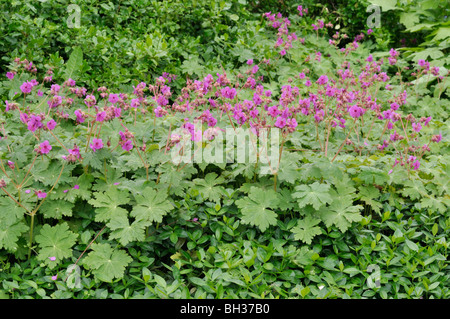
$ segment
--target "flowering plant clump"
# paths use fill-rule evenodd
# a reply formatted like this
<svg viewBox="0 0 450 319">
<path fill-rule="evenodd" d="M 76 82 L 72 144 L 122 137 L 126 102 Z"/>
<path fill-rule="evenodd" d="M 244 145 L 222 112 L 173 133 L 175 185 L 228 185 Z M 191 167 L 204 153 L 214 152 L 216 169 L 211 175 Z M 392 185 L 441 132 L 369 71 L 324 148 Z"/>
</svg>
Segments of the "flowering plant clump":
<svg viewBox="0 0 450 319">
<path fill-rule="evenodd" d="M 231 71 L 219 66 L 195 79 L 188 77 L 180 86 L 180 77 L 165 73 L 148 83 L 137 81 L 122 93 L 104 86 L 87 88 L 71 72 L 57 84 L 52 69 L 41 70 L 28 60 L 15 59 L 6 75 L 9 90 L 1 116 L 1 206 L 14 211 L 12 215 L 0 215 L 0 248 L 13 252 L 26 248 L 29 256 L 37 249 L 37 258 L 51 267 L 73 256 L 77 235 L 70 220 L 81 219 L 83 225 L 102 225 L 103 239 L 94 245 L 82 264 L 100 280 L 110 282 L 121 277 L 132 260 L 125 246 L 138 242 L 145 242 L 161 223 L 183 223 L 189 227 L 206 227 L 213 215 L 232 214 L 224 219 L 232 235 L 240 224 L 262 232 L 281 224 L 292 233 L 295 240 L 310 245 L 315 237 L 332 229 L 344 233 L 357 223 L 365 223 L 372 215 L 380 217 L 385 204 L 394 207 L 408 202 L 422 209 L 427 208 L 441 214 L 448 212 L 449 202 L 446 177 L 447 160 L 438 154 L 447 145 L 445 127 L 436 114 L 428 114 L 419 108 L 426 102 L 442 105 L 441 98 L 445 92 L 437 89 L 432 98 L 426 87 L 430 78 L 437 83 L 447 81 L 448 73 L 424 59 L 411 66 L 394 47 L 388 52 L 370 52 L 364 41 L 372 35 L 371 28 L 345 45 L 340 42 L 348 37 L 338 32 L 328 38 L 327 33 L 334 25 L 322 18 L 305 27 L 308 9 L 298 5 L 296 15 L 288 18 L 279 13 L 266 12 L 260 26 L 268 29 L 267 55 L 256 54 Z M 82 68 L 82 55 L 75 49 L 66 65 L 69 70 Z M 164 234 L 179 248 L 184 242 L 183 233 Z M 191 201 L 206 204 L 197 212 L 186 208 Z M 201 232 L 191 238 L 191 248 L 201 244 Z M 80 239 L 85 247 L 92 233 L 88 231 Z M 42 223 L 37 236 L 32 236 L 37 221 Z M 189 257 L 174 255 L 173 260 Z M 246 261 L 253 266 L 255 258 Z"/>
</svg>

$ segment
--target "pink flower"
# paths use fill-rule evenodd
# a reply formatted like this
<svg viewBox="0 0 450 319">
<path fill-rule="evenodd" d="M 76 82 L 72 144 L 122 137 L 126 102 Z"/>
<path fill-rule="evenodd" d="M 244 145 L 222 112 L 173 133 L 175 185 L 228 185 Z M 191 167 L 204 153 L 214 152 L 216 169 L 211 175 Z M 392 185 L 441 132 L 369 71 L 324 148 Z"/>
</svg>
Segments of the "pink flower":
<svg viewBox="0 0 450 319">
<path fill-rule="evenodd" d="M 437 143 L 441 141 L 442 139 L 442 134 L 438 134 L 440 135 L 433 135 L 431 141 Z"/>
<path fill-rule="evenodd" d="M 56 257 L 52 256 L 54 257 L 48 257 L 51 261 L 55 261 L 56 259 Z"/>
<path fill-rule="evenodd" d="M 283 49 L 280 51 L 280 55 L 284 56 L 285 54 L 286 56 L 286 51 L 287 50 Z"/>
<path fill-rule="evenodd" d="M 12 72 L 7 72 L 6 75 L 7 78 L 11 80 L 14 78 L 15 74 Z"/>
<path fill-rule="evenodd" d="M 80 109 L 79 109 L 74 112 L 74 113 L 76 116 L 76 121 L 79 123 L 83 123 L 85 120 L 85 116 Z"/>
<path fill-rule="evenodd" d="M 94 138 L 92 141 L 91 145 L 90 143 L 90 148 L 95 152 L 97 150 L 102 149 L 104 145 L 103 144 L 102 139 L 100 139 Z"/>
<path fill-rule="evenodd" d="M 133 147 L 133 145 L 131 141 L 132 140 L 126 140 L 122 145 L 122 149 L 126 151 L 130 151 Z"/>
<path fill-rule="evenodd" d="M 55 281 L 57 279 L 57 275 L 55 275 L 50 278 Z"/>
<path fill-rule="evenodd" d="M 164 109 L 160 107 L 162 106 L 158 106 L 158 107 L 154 109 L 155 116 L 159 118 L 160 117 L 162 117 L 167 114 L 167 111 Z"/>
<path fill-rule="evenodd" d="M 412 123 L 412 127 L 415 132 L 420 132 L 421 128 L 422 130 L 422 125 L 419 123 Z"/>
<path fill-rule="evenodd" d="M 279 115 L 281 113 L 277 107 L 278 106 L 272 106 L 268 108 L 268 113 L 271 117 L 275 117 Z"/>
<path fill-rule="evenodd" d="M 57 84 L 53 84 L 51 85 L 51 89 L 50 93 L 54 95 L 55 95 L 59 92 L 61 87 Z"/>
<path fill-rule="evenodd" d="M 94 95 L 87 95 L 85 99 L 84 100 L 85 104 L 89 107 L 95 105 L 96 103 L 96 99 Z"/>
<path fill-rule="evenodd" d="M 349 110 L 348 110 L 351 117 L 356 118 L 360 117 L 363 113 L 363 112 L 362 108 L 361 108 L 356 105 L 354 105 L 350 107 Z"/>
<path fill-rule="evenodd" d="M 398 109 L 399 108 L 399 104 L 395 102 L 394 103 L 390 103 L 392 104 L 390 105 L 392 110 L 394 110 L 394 111 Z"/>
<path fill-rule="evenodd" d="M 285 127 L 286 125 L 286 119 L 282 117 L 278 117 L 274 125 L 276 127 L 280 128 L 280 129 Z"/>
<path fill-rule="evenodd" d="M 73 189 L 79 189 L 79 185 L 74 185 Z"/>
<path fill-rule="evenodd" d="M 20 87 L 21 91 L 26 94 L 31 92 L 31 91 L 33 87 L 33 85 L 29 82 L 24 82 Z"/>
<path fill-rule="evenodd" d="M 316 82 L 317 84 L 324 85 L 328 82 L 328 77 L 325 75 L 321 75 L 323 76 L 320 76 L 318 80 Z"/>
<path fill-rule="evenodd" d="M 254 59 L 249 59 L 247 62 L 248 65 L 252 65 L 254 61 L 252 60 Z"/>
<path fill-rule="evenodd" d="M 49 152 L 52 148 L 52 147 L 48 141 L 49 140 L 46 140 L 40 144 L 39 149 L 40 154 L 48 154 Z"/>
<path fill-rule="evenodd" d="M 96 117 L 96 121 L 99 122 L 103 122 L 105 120 L 106 116 L 106 111 L 101 111 L 103 112 L 97 113 Z"/>
<path fill-rule="evenodd" d="M 47 193 L 44 192 L 40 190 L 39 190 L 34 193 L 38 196 L 37 197 L 42 199 L 47 197 Z"/>
<path fill-rule="evenodd" d="M 76 84 L 75 80 L 74 80 L 70 78 L 65 82 L 63 83 L 67 85 L 67 86 L 71 86 L 72 87 L 76 85 Z"/>
<path fill-rule="evenodd" d="M 138 108 L 140 104 L 140 103 L 139 99 L 135 98 L 131 100 L 130 105 L 130 106 L 134 108 Z"/>
<path fill-rule="evenodd" d="M 119 96 L 120 95 L 111 93 L 110 95 L 109 93 L 109 99 L 108 99 L 110 103 L 114 104 L 118 102 L 119 98 Z"/>
<path fill-rule="evenodd" d="M 53 130 L 55 128 L 57 124 L 55 120 L 54 119 L 50 119 L 52 120 L 48 121 L 46 127 L 47 125 L 48 130 Z"/>
</svg>

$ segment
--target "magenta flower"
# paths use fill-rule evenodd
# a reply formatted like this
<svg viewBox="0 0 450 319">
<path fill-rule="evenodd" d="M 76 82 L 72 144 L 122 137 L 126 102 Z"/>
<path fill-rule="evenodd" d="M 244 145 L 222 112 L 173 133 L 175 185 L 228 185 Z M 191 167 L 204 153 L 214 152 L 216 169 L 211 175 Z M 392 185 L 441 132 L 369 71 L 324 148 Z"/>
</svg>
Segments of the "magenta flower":
<svg viewBox="0 0 450 319">
<path fill-rule="evenodd" d="M 78 111 L 77 109 L 74 113 L 76 116 L 76 121 L 79 123 L 83 123 L 85 120 L 85 116 L 80 109 Z"/>
<path fill-rule="evenodd" d="M 167 114 L 167 111 L 159 106 L 158 107 L 154 109 L 154 112 L 157 118 L 162 117 Z"/>
<path fill-rule="evenodd" d="M 52 147 L 48 141 L 49 140 L 46 140 L 40 144 L 38 150 L 40 154 L 48 154 Z"/>
<path fill-rule="evenodd" d="M 399 108 L 399 104 L 395 102 L 394 103 L 390 103 L 392 104 L 390 105 L 392 110 L 395 111 Z"/>
<path fill-rule="evenodd" d="M 14 78 L 15 74 L 12 72 L 7 72 L 6 75 L 7 78 L 11 80 Z"/>
<path fill-rule="evenodd" d="M 53 84 L 51 85 L 51 89 L 50 93 L 53 95 L 56 95 L 60 90 L 61 87 L 57 84 Z"/>
<path fill-rule="evenodd" d="M 362 108 L 361 108 L 356 105 L 354 105 L 349 108 L 349 113 L 351 117 L 356 118 L 360 117 L 363 113 L 363 112 Z"/>
<path fill-rule="evenodd" d="M 272 106 L 268 108 L 268 115 L 272 116 L 270 117 L 275 117 L 279 115 L 281 113 L 277 107 L 278 106 Z"/>
<path fill-rule="evenodd" d="M 106 116 L 106 111 L 102 111 L 102 112 L 97 113 L 96 117 L 96 121 L 99 122 L 103 122 L 105 120 Z"/>
<path fill-rule="evenodd" d="M 320 76 L 318 80 L 316 82 L 317 84 L 324 85 L 328 82 L 328 77 L 325 75 L 321 75 L 323 76 Z"/>
<path fill-rule="evenodd" d="M 53 96 L 51 100 L 47 101 L 47 102 L 49 106 L 49 108 L 55 108 L 59 106 L 60 104 L 61 106 L 62 101 L 62 97 L 57 95 Z"/>
<path fill-rule="evenodd" d="M 286 51 L 287 50 L 283 49 L 280 51 L 280 55 L 282 56 L 286 55 Z"/>
<path fill-rule="evenodd" d="M 48 257 L 51 261 L 55 261 L 56 259 L 56 257 L 52 256 L 53 257 Z"/>
<path fill-rule="evenodd" d="M 280 128 L 280 129 L 285 127 L 286 125 L 286 119 L 283 117 L 278 117 L 274 125 L 276 127 Z"/>
<path fill-rule="evenodd" d="M 91 145 L 90 143 L 90 148 L 95 152 L 97 150 L 102 149 L 104 145 L 103 144 L 102 139 L 100 139 L 94 138 L 92 141 Z"/>
<path fill-rule="evenodd" d="M 74 185 L 73 189 L 79 189 L 79 185 Z"/>
<path fill-rule="evenodd" d="M 57 279 L 57 275 L 55 275 L 50 278 L 55 281 Z"/>
<path fill-rule="evenodd" d="M 130 151 L 133 147 L 133 145 L 131 141 L 132 140 L 126 140 L 122 145 L 122 149 L 126 151 Z"/>
<path fill-rule="evenodd" d="M 33 85 L 29 82 L 24 82 L 20 87 L 21 91 L 26 94 L 31 92 L 31 91 L 33 87 Z"/>
<path fill-rule="evenodd" d="M 440 135 L 433 135 L 431 141 L 437 143 L 441 141 L 442 139 L 442 134 L 438 134 Z"/>
<path fill-rule="evenodd" d="M 412 123 L 412 127 L 415 132 L 420 132 L 421 128 L 422 130 L 422 125 L 419 123 Z"/>
<path fill-rule="evenodd" d="M 76 85 L 76 84 L 75 80 L 74 80 L 70 78 L 65 82 L 63 83 L 67 85 L 67 86 L 71 86 L 72 87 Z"/>
<path fill-rule="evenodd" d="M 227 86 L 227 87 L 221 89 L 221 93 L 224 98 L 234 99 L 237 93 L 235 88 L 231 88 Z"/>
<path fill-rule="evenodd" d="M 110 95 L 109 93 L 109 99 L 108 99 L 110 103 L 114 104 L 118 102 L 119 100 L 119 96 L 120 95 L 111 93 Z"/>
<path fill-rule="evenodd" d="M 42 199 L 47 197 L 47 193 L 44 192 L 40 190 L 39 190 L 34 193 L 38 196 L 37 197 Z"/>
<path fill-rule="evenodd" d="M 8 167 L 13 170 L 15 167 L 15 163 L 9 160 L 7 162 Z"/>
<path fill-rule="evenodd" d="M 33 132 L 37 130 L 38 129 L 43 127 L 43 125 L 41 121 L 41 117 L 39 116 L 33 115 L 28 119 L 27 124 L 27 129 Z"/>
<path fill-rule="evenodd" d="M 140 102 L 138 98 L 135 98 L 131 100 L 130 105 L 130 106 L 134 108 L 138 108 L 140 104 Z"/>
<path fill-rule="evenodd" d="M 86 106 L 90 107 L 96 104 L 96 99 L 94 95 L 87 95 L 85 99 L 84 100 L 84 101 L 86 105 Z"/>
<path fill-rule="evenodd" d="M 46 123 L 48 124 L 46 125 L 48 130 L 53 130 L 56 126 L 57 124 L 55 120 L 53 119 L 52 119 Z"/>
<path fill-rule="evenodd" d="M 252 65 L 254 63 L 253 59 L 249 59 L 248 61 L 247 59 L 247 64 L 250 65 Z"/>
</svg>

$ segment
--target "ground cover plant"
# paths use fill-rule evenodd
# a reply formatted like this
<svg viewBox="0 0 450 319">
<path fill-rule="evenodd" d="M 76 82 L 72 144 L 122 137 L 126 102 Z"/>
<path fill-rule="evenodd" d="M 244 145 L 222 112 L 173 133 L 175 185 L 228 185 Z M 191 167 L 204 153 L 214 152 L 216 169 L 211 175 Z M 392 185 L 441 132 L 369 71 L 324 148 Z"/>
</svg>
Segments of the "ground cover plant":
<svg viewBox="0 0 450 319">
<path fill-rule="evenodd" d="M 241 38 L 251 37 L 252 49 L 238 49 L 238 61 L 205 65 L 191 55 L 177 68 L 143 80 L 129 78 L 127 86 L 88 80 L 85 47 L 74 44 L 65 62 L 35 64 L 32 60 L 18 57 L 10 60 L 0 91 L 4 100 L 1 113 L 0 204 L 0 295 L 5 298 L 392 298 L 449 298 L 448 236 L 450 231 L 448 120 L 448 61 L 439 56 L 434 60 L 408 54 L 404 55 L 399 47 L 380 52 L 372 29 L 364 30 L 350 39 L 323 16 L 311 16 L 307 6 L 297 4 L 291 14 L 265 11 Z"/>
</svg>

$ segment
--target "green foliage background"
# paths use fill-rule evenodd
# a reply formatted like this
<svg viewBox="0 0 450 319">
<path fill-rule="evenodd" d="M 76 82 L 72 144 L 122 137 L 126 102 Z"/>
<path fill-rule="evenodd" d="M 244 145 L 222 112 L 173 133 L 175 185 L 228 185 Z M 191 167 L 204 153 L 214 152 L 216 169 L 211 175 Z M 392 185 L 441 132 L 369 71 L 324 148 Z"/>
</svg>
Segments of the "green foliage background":
<svg viewBox="0 0 450 319">
<path fill-rule="evenodd" d="M 136 155 L 116 156 L 105 166 L 106 152 L 86 159 L 92 168 L 87 174 L 72 166 L 44 207 L 36 232 L 33 258 L 27 259 L 28 222 L 16 224 L 8 231 L 1 229 L 0 274 L 0 298 L 363 298 L 449 298 L 448 240 L 450 232 L 448 196 L 448 83 L 438 83 L 435 79 L 417 84 L 416 96 L 410 95 L 407 108 L 418 116 L 433 116 L 438 131 L 443 132 L 445 144 L 436 147 L 418 178 L 407 182 L 402 175 L 389 176 L 384 169 L 392 158 L 345 156 L 335 165 L 312 154 L 287 153 L 280 180 L 285 185 L 279 193 L 271 192 L 271 181 L 263 178 L 254 183 L 252 167 L 189 166 L 179 175 L 155 155 L 150 184 L 138 179 L 145 172 Z M 358 54 L 363 58 L 370 52 L 383 57 L 391 47 L 401 49 L 403 66 L 413 66 L 420 59 L 427 59 L 444 72 L 449 69 L 449 42 L 448 3 L 444 1 L 390 1 L 386 0 L 316 1 L 160 1 L 148 0 L 126 1 L 74 1 L 81 9 L 80 28 L 69 28 L 66 20 L 68 2 L 53 0 L 26 1 L 15 0 L 0 3 L 0 72 L 3 77 L 15 57 L 26 58 L 42 69 L 55 67 L 55 81 L 63 81 L 70 75 L 91 90 L 103 85 L 113 90 L 132 91 L 131 87 L 141 81 L 151 82 L 164 72 L 178 75 L 174 88 L 180 89 L 186 78 L 199 78 L 213 72 L 240 70 L 247 59 L 274 58 L 273 69 L 266 70 L 267 86 L 277 94 L 281 84 L 299 70 L 276 58 L 272 48 L 274 36 L 261 24 L 263 12 L 281 12 L 296 22 L 298 35 L 308 37 L 308 46 L 289 57 L 301 66 L 306 56 L 319 48 L 326 54 L 331 52 L 326 41 L 301 31 L 319 18 L 334 23 L 329 35 L 336 31 L 348 34 L 350 40 L 366 30 L 367 6 L 375 3 L 382 8 L 381 27 L 375 29 Z M 56 179 L 60 168 L 57 160 L 39 163 L 32 176 L 37 184 L 49 186 Z M 32 151 L 33 137 L 28 134 L 15 142 L 24 148 L 11 159 L 23 162 Z M 0 209 L 12 211 L 18 220 L 24 213 L 6 197 L 1 196 Z M 312 147 L 312 141 L 300 135 L 293 135 L 289 147 Z M 319 75 L 343 62 L 333 58 L 313 71 Z M 380 268 L 380 288 L 369 284 L 374 277 L 368 270 L 371 265 Z M 157 128 L 148 123 L 141 123 L 135 131 L 146 137 Z M 1 99 L 8 99 L 13 88 L 5 81 L 0 87 Z M 294 17 L 299 3 L 310 10 L 302 21 Z M 68 274 L 67 269 L 89 247 L 79 264 L 81 270 Z M 151 189 L 158 175 L 166 192 L 157 193 Z M 10 131 L 20 137 L 19 124 L 12 121 Z M 135 223 L 127 214 L 136 219 L 148 211 L 150 218 Z M 157 134 L 164 136 L 170 128 L 161 125 Z M 74 184 L 81 186 L 66 195 L 62 192 Z M 313 126 L 304 125 L 302 131 L 314 130 Z M 60 130 L 61 134 L 74 129 L 69 126 Z M 260 213 L 261 219 L 253 219 L 254 212 Z M 119 224 L 112 214 L 121 215 Z M 105 126 L 105 130 L 113 131 L 118 128 Z M 48 260 L 49 255 L 56 256 L 56 261 Z M 408 80 L 410 71 L 401 74 Z M 304 208 L 299 215 L 296 207 Z"/>
</svg>

